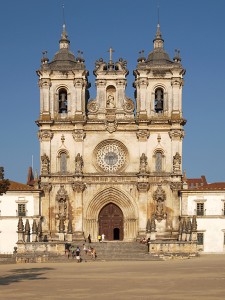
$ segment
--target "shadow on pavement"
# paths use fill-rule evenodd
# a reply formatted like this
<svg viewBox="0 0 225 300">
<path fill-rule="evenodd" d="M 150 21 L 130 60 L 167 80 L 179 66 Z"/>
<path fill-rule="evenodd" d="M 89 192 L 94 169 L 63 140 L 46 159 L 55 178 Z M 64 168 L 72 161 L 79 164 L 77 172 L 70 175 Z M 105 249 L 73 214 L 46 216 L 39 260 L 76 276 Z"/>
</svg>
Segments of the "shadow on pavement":
<svg viewBox="0 0 225 300">
<path fill-rule="evenodd" d="M 44 280 L 48 278 L 46 277 L 39 277 L 42 276 L 46 273 L 44 271 L 54 270 L 54 268 L 28 268 L 26 269 L 15 269 L 10 271 L 12 274 L 0 277 L 0 285 L 8 285 L 14 283 L 21 282 L 19 281 L 34 280 Z"/>
</svg>

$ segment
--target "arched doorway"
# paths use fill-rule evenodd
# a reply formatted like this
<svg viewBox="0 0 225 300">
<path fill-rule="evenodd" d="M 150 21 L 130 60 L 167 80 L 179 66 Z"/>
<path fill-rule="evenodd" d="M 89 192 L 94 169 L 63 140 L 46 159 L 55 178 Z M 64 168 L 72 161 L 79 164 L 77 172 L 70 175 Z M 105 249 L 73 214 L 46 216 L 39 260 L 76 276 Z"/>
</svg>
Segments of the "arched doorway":
<svg viewBox="0 0 225 300">
<path fill-rule="evenodd" d="M 109 203 L 102 208 L 99 214 L 98 220 L 99 222 L 99 233 L 100 235 L 104 233 L 105 235 L 105 239 L 110 241 L 115 240 L 123 240 L 123 223 L 124 223 L 123 219 L 123 215 L 122 211 L 118 206 L 113 203 Z"/>
</svg>

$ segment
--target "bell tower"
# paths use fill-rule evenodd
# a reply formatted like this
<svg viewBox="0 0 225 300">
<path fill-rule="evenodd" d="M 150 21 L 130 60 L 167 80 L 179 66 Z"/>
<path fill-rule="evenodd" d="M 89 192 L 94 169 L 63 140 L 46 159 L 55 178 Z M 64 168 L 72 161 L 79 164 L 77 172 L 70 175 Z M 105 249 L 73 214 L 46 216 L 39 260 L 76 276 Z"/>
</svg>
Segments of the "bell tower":
<svg viewBox="0 0 225 300">
<path fill-rule="evenodd" d="M 133 115 L 134 106 L 133 101 L 126 96 L 126 89 L 127 81 L 126 77 L 129 73 L 127 66 L 127 62 L 122 58 L 115 62 L 113 60 L 113 53 L 114 51 L 111 47 L 108 52 L 109 52 L 109 63 L 104 62 L 102 58 L 96 61 L 95 65 L 94 74 L 96 77 L 96 82 L 97 94 L 96 99 L 89 100 L 88 107 L 88 118 L 91 120 L 109 120 L 114 118 L 114 120 L 130 119 L 134 119 L 134 113 Z"/>
<path fill-rule="evenodd" d="M 75 224 L 76 217 L 72 215 L 72 211 L 79 211 L 82 199 L 82 195 L 76 196 L 76 201 L 72 201 L 74 198 L 74 180 L 82 178 L 82 163 L 84 132 L 83 127 L 86 121 L 86 105 L 89 95 L 88 90 L 89 86 L 88 79 L 88 72 L 85 67 L 83 56 L 80 50 L 76 58 L 69 48 L 70 44 L 66 31 L 66 27 L 64 23 L 62 34 L 59 43 L 59 50 L 51 61 L 47 58 L 47 52 L 44 51 L 40 69 L 36 72 L 39 78 L 40 98 L 40 114 L 39 118 L 36 122 L 39 128 L 38 136 L 40 141 L 40 163 L 41 167 L 40 174 L 41 187 L 44 191 L 44 195 L 42 199 L 42 213 L 44 217 L 43 228 L 44 234 L 51 237 L 54 240 L 56 232 L 63 231 L 66 226 L 73 221 L 72 225 L 76 233 L 82 232 L 82 223 Z"/>
<path fill-rule="evenodd" d="M 181 64 L 180 54 L 178 50 L 175 51 L 175 56 L 172 61 L 164 49 L 164 41 L 161 33 L 160 26 L 158 23 L 157 28 L 156 35 L 153 41 L 153 49 L 146 58 L 141 50 L 136 70 L 134 70 L 135 79 L 134 83 L 137 108 L 137 121 L 139 136 L 139 141 L 140 149 L 145 149 L 150 165 L 149 181 L 150 185 L 150 197 L 151 207 L 148 218 L 152 220 L 157 220 L 156 232 L 160 237 L 160 232 L 165 232 L 172 228 L 177 228 L 179 212 L 179 203 L 178 190 L 182 188 L 182 142 L 184 135 L 183 125 L 187 122 L 183 117 L 182 110 L 182 96 L 183 78 L 185 71 Z"/>
</svg>

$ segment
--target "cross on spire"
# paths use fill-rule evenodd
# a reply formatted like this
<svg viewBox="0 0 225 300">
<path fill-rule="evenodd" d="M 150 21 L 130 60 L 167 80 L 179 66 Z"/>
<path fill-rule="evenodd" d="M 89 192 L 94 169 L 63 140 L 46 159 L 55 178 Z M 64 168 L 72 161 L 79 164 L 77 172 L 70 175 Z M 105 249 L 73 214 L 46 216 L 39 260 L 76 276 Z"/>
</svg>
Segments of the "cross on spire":
<svg viewBox="0 0 225 300">
<path fill-rule="evenodd" d="M 108 50 L 110 57 L 110 62 L 112 62 L 112 53 L 115 52 L 110 46 L 110 49 Z"/>
</svg>

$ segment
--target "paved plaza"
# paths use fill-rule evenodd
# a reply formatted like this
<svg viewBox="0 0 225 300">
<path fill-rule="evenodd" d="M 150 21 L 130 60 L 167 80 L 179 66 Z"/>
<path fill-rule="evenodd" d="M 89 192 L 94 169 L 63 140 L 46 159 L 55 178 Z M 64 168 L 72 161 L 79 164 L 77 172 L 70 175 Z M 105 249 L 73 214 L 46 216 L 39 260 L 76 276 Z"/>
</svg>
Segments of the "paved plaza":
<svg viewBox="0 0 225 300">
<path fill-rule="evenodd" d="M 0 265 L 0 299 L 91 299 L 161 299 L 193 299 L 225 299 L 225 255 L 203 255 L 198 258 L 179 260 L 181 259 L 163 261 L 135 262 L 109 262 L 99 261 L 76 263 L 74 260 L 69 263 L 46 263 L 7 265 Z"/>
</svg>

